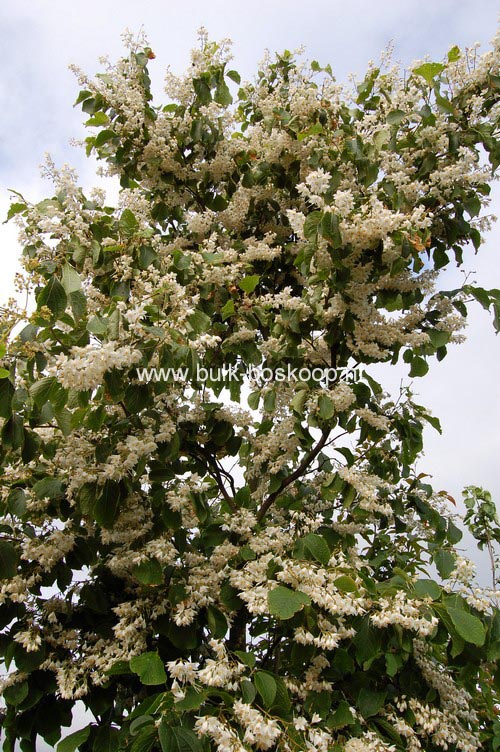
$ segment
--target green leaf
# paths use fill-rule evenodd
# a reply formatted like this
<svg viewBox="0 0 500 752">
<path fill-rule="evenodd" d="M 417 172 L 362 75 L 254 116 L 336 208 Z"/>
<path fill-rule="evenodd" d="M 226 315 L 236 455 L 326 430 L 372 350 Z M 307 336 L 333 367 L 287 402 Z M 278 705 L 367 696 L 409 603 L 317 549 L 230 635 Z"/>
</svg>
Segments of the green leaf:
<svg viewBox="0 0 500 752">
<path fill-rule="evenodd" d="M 308 533 L 302 540 L 305 547 L 316 560 L 325 566 L 327 566 L 329 562 L 331 554 L 327 543 L 322 536 L 314 533 Z"/>
<path fill-rule="evenodd" d="M 459 636 L 466 641 L 480 647 L 484 644 L 486 635 L 486 630 L 479 618 L 461 609 L 450 606 L 447 606 L 447 611 Z"/>
<path fill-rule="evenodd" d="M 132 575 L 144 585 L 159 585 L 163 583 L 163 571 L 161 565 L 157 559 L 153 558 L 144 561 L 135 566 L 132 571 Z"/>
<path fill-rule="evenodd" d="M 433 560 L 435 564 L 439 574 L 443 579 L 447 579 L 455 567 L 455 558 L 449 551 L 440 549 L 433 553 Z"/>
<path fill-rule="evenodd" d="M 189 728 L 185 726 L 172 726 L 164 717 L 160 724 L 158 732 L 162 752 L 203 752 L 203 747 L 201 742 L 197 735 Z"/>
<path fill-rule="evenodd" d="M 235 312 L 235 308 L 233 299 L 229 299 L 224 305 L 221 309 L 221 316 L 223 321 L 224 321 L 231 317 Z"/>
<path fill-rule="evenodd" d="M 27 680 L 22 682 L 19 682 L 6 687 L 3 692 L 3 698 L 8 704 L 16 706 L 20 704 L 25 700 L 29 693 L 29 686 Z"/>
<path fill-rule="evenodd" d="M 430 597 L 433 600 L 438 600 L 440 597 L 442 592 L 441 588 L 434 580 L 430 579 L 420 579 L 415 582 L 414 587 L 415 594 L 420 598 Z"/>
<path fill-rule="evenodd" d="M 412 70 L 414 73 L 422 77 L 426 80 L 429 85 L 431 85 L 435 77 L 439 75 L 445 68 L 444 64 L 429 62 L 422 65 Z"/>
<path fill-rule="evenodd" d="M 244 292 L 248 294 L 254 291 L 259 283 L 260 279 L 260 275 L 251 275 L 243 278 L 238 284 L 239 288 Z"/>
<path fill-rule="evenodd" d="M 15 390 L 13 385 L 9 379 L 2 379 L 0 382 L 0 417 L 3 418 L 8 419 L 12 413 L 12 400 Z"/>
<path fill-rule="evenodd" d="M 197 96 L 200 101 L 200 104 L 204 105 L 210 103 L 212 99 L 211 92 L 210 88 L 206 81 L 202 78 L 193 79 L 193 87 Z"/>
<path fill-rule="evenodd" d="M 322 394 L 319 398 L 318 403 L 319 413 L 320 417 L 324 420 L 330 420 L 334 416 L 335 412 L 335 407 L 333 401 L 326 395 Z"/>
<path fill-rule="evenodd" d="M 421 377 L 425 375 L 429 371 L 429 367 L 426 361 L 422 358 L 418 356 L 414 356 L 412 360 L 410 372 L 410 377 Z"/>
<path fill-rule="evenodd" d="M 81 289 L 81 282 L 80 277 L 77 271 L 70 265 L 67 262 L 62 269 L 62 285 L 67 295 L 73 292 L 75 292 Z"/>
<path fill-rule="evenodd" d="M 426 331 L 433 346 L 437 348 L 441 347 L 445 345 L 449 342 L 450 337 L 450 333 L 448 332 L 433 329 Z"/>
<path fill-rule="evenodd" d="M 133 212 L 129 209 L 124 209 L 120 218 L 119 223 L 119 229 L 121 234 L 129 237 L 133 236 L 136 232 L 138 228 L 138 222 Z"/>
<path fill-rule="evenodd" d="M 269 709 L 273 704 L 276 697 L 277 689 L 277 683 L 274 677 L 267 672 L 261 671 L 257 671 L 254 676 L 254 680 L 255 686 L 265 705 Z"/>
<path fill-rule="evenodd" d="M 388 113 L 386 120 L 389 125 L 399 125 L 406 115 L 404 111 L 397 109 Z"/>
<path fill-rule="evenodd" d="M 106 125 L 109 121 L 109 117 L 103 112 L 98 111 L 90 118 L 85 122 L 85 126 L 99 126 Z"/>
<path fill-rule="evenodd" d="M 10 376 L 10 372 L 9 370 L 2 367 L 0 367 L 0 379 L 4 379 L 9 377 Z"/>
<path fill-rule="evenodd" d="M 100 316 L 96 315 L 91 318 L 87 323 L 86 328 L 89 332 L 98 336 L 106 334 L 108 327 L 108 321 L 104 319 Z"/>
<path fill-rule="evenodd" d="M 58 500 L 64 498 L 65 493 L 62 481 L 54 478 L 45 477 L 37 481 L 33 486 L 33 490 L 38 499 L 45 499 Z"/>
<path fill-rule="evenodd" d="M 296 392 L 291 402 L 291 405 L 293 409 L 297 414 L 302 415 L 304 406 L 309 392 L 305 389 L 301 389 Z"/>
<path fill-rule="evenodd" d="M 206 332 L 209 328 L 211 324 L 211 320 L 209 316 L 202 311 L 197 308 L 192 314 L 188 316 L 188 320 L 190 325 L 195 333 L 198 334 Z"/>
<path fill-rule="evenodd" d="M 447 57 L 449 63 L 450 62 L 455 62 L 460 59 L 461 55 L 461 53 L 460 48 L 456 45 L 449 50 Z"/>
<path fill-rule="evenodd" d="M 84 318 L 87 312 L 87 303 L 86 298 L 84 294 L 81 290 L 75 290 L 68 295 L 69 301 L 74 318 L 77 322 Z"/>
<path fill-rule="evenodd" d="M 243 702 L 247 704 L 251 704 L 254 702 L 256 695 L 256 690 L 254 685 L 251 681 L 247 679 L 243 679 L 240 684 L 241 688 Z"/>
<path fill-rule="evenodd" d="M 107 480 L 104 484 L 101 491 L 97 497 L 93 506 L 92 511 L 95 521 L 104 528 L 111 528 L 117 517 L 119 512 L 120 495 L 119 484 L 115 481 Z"/>
<path fill-rule="evenodd" d="M 253 670 L 256 664 L 256 658 L 255 654 L 251 652 L 247 652 L 236 650 L 235 654 L 239 659 L 243 663 Z"/>
<path fill-rule="evenodd" d="M 365 687 L 360 692 L 358 698 L 358 706 L 360 711 L 364 718 L 367 718 L 376 715 L 383 706 L 385 702 L 386 692 L 378 692 Z"/>
<path fill-rule="evenodd" d="M 198 691 L 192 687 L 187 687 L 185 698 L 175 703 L 175 709 L 179 711 L 185 711 L 198 710 L 208 697 L 204 691 Z"/>
<path fill-rule="evenodd" d="M 67 394 L 55 377 L 44 377 L 30 387 L 30 394 L 38 407 L 42 407 L 48 401 L 49 401 L 56 406 L 61 406 L 64 404 Z"/>
<path fill-rule="evenodd" d="M 337 708 L 328 721 L 328 726 L 334 729 L 338 729 L 355 723 L 355 719 L 351 711 L 348 702 L 342 699 Z"/>
<path fill-rule="evenodd" d="M 10 513 L 19 518 L 21 518 L 25 515 L 27 507 L 26 500 L 26 496 L 24 490 L 21 488 L 14 488 L 10 493 L 7 500 L 8 509 Z"/>
<path fill-rule="evenodd" d="M 358 592 L 358 589 L 355 580 L 351 577 L 347 575 L 342 575 L 334 581 L 335 587 L 342 592 L 350 593 L 354 593 Z"/>
<path fill-rule="evenodd" d="M 485 289 L 475 286 L 467 286 L 466 291 L 472 295 L 482 306 L 486 310 L 488 310 L 490 305 L 490 297 L 488 293 Z"/>
<path fill-rule="evenodd" d="M 296 613 L 302 609 L 304 605 L 310 605 L 310 598 L 305 593 L 288 588 L 280 585 L 268 593 L 268 602 L 270 613 L 284 620 L 290 619 Z"/>
<path fill-rule="evenodd" d="M 15 202 L 10 205 L 8 212 L 6 221 L 9 221 L 13 216 L 26 210 L 27 208 L 26 204 L 18 202 Z"/>
<path fill-rule="evenodd" d="M 321 234 L 330 244 L 333 249 L 340 249 L 342 246 L 342 238 L 340 230 L 340 224 L 338 215 L 334 214 L 331 212 L 325 212 L 321 222 Z"/>
<path fill-rule="evenodd" d="M 91 727 L 90 725 L 82 729 L 77 731 L 62 739 L 57 746 L 57 752 L 74 752 L 85 742 L 86 742 L 90 734 Z"/>
<path fill-rule="evenodd" d="M 54 316 L 56 318 L 63 314 L 66 308 L 67 302 L 67 296 L 63 286 L 54 275 L 39 293 L 37 299 L 37 309 L 40 310 L 42 306 L 47 306 Z"/>
<path fill-rule="evenodd" d="M 93 144 L 95 147 L 99 147 L 116 137 L 116 134 L 113 130 L 105 129 L 97 134 L 97 136 L 93 140 Z"/>
<path fill-rule="evenodd" d="M 221 639 L 226 635 L 228 628 L 227 620 L 224 614 L 214 606 L 210 605 L 207 609 L 207 620 L 208 626 L 212 634 L 215 639 Z"/>
<path fill-rule="evenodd" d="M 130 659 L 130 669 L 139 676 L 141 683 L 145 685 L 152 686 L 166 683 L 167 678 L 163 663 L 157 652 L 147 652 Z"/>
<path fill-rule="evenodd" d="M 227 106 L 231 104 L 233 100 L 229 88 L 222 77 L 216 88 L 214 96 L 214 101 L 223 106 Z"/>
<path fill-rule="evenodd" d="M 314 240 L 317 234 L 319 225 L 322 220 L 323 216 L 322 212 L 318 211 L 314 211 L 308 215 L 305 220 L 303 229 L 305 238 L 309 240 Z"/>
</svg>

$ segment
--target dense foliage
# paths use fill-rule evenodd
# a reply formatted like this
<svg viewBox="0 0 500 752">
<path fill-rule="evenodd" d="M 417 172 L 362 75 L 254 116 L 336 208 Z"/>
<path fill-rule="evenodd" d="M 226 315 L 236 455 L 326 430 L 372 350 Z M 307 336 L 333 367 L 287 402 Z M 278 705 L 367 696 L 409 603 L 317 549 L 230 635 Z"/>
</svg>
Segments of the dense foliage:
<svg viewBox="0 0 500 752">
<path fill-rule="evenodd" d="M 70 168 L 46 167 L 55 183 L 55 196 L 33 205 L 18 194 L 9 212 L 20 224 L 25 273 L 17 285 L 34 294 L 36 310 L 28 314 L 10 301 L 0 321 L 4 342 L 0 375 L 1 467 L 0 615 L 6 750 L 35 750 L 37 735 L 55 747 L 80 699 L 96 719 L 58 744 L 60 752 L 118 750 L 178 752 L 265 750 L 374 752 L 496 749 L 500 744 L 500 726 L 496 720 L 500 624 L 494 593 L 476 588 L 471 563 L 455 550 L 462 534 L 451 499 L 415 471 L 425 424 L 440 425 L 406 390 L 391 398 L 370 374 L 371 363 L 407 363 L 410 377 L 424 377 L 432 360 L 445 358 L 448 344 L 460 341 L 469 303 L 478 300 L 500 325 L 500 292 L 467 285 L 449 291 L 440 272 L 480 248 L 492 173 L 498 164 L 499 39 L 485 56 L 453 47 L 443 63 L 421 61 L 405 72 L 395 67 L 372 68 L 351 93 L 336 82 L 329 66 L 299 64 L 289 52 L 265 60 L 253 83 L 244 83 L 228 65 L 228 45 L 211 43 L 203 33 L 186 77 L 166 76 L 167 106 L 153 103 L 147 66 L 154 55 L 146 43 L 129 41 L 129 55 L 91 81 L 81 74 L 78 102 L 88 117 L 86 146 L 121 183 L 118 206 L 109 206 L 100 188 L 85 196 Z M 491 498 L 481 488 L 467 489 L 468 524 L 494 560 L 499 525 Z"/>
</svg>

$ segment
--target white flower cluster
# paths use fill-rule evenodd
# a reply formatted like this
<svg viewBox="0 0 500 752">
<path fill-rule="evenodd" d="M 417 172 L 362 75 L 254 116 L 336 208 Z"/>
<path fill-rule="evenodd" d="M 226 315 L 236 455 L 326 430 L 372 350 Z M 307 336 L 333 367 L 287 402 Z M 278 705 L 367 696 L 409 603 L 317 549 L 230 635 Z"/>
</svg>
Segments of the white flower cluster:
<svg viewBox="0 0 500 752">
<path fill-rule="evenodd" d="M 246 743 L 260 750 L 266 750 L 273 746 L 282 733 L 278 723 L 272 719 L 265 719 L 261 713 L 247 704 L 237 700 L 233 706 L 233 711 L 236 718 L 244 729 L 243 743 Z"/>
<path fill-rule="evenodd" d="M 398 624 L 405 628 L 416 632 L 422 637 L 429 636 L 436 628 L 438 624 L 438 620 L 435 616 L 431 615 L 426 616 L 422 615 L 422 609 L 425 605 L 422 601 L 408 598 L 405 592 L 401 590 L 391 597 L 382 598 L 377 602 L 378 612 L 370 614 L 370 619 L 373 624 L 380 628 L 384 628 L 391 624 Z"/>
<path fill-rule="evenodd" d="M 105 373 L 113 368 L 122 369 L 129 367 L 139 362 L 142 356 L 141 352 L 126 345 L 118 347 L 116 342 L 109 341 L 98 347 L 92 344 L 84 347 L 72 347 L 70 359 L 65 353 L 58 356 L 53 366 L 48 370 L 51 374 L 56 375 L 61 384 L 66 388 L 81 391 L 97 388 L 102 382 Z"/>
</svg>

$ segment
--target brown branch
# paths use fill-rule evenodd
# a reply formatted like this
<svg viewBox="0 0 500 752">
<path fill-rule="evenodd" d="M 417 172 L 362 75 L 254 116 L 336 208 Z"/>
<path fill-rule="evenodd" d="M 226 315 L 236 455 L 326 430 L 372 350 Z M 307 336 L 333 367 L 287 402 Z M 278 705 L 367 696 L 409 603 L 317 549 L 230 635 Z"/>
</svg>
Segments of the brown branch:
<svg viewBox="0 0 500 752">
<path fill-rule="evenodd" d="M 296 480 L 300 478 L 309 465 L 316 457 L 327 442 L 330 433 L 330 429 L 324 429 L 321 437 L 316 445 L 304 458 L 296 470 L 282 482 L 279 488 L 268 496 L 262 505 L 257 515 L 257 520 L 260 522 L 276 499 L 283 491 L 286 488 Z"/>
<path fill-rule="evenodd" d="M 215 480 L 221 494 L 233 512 L 237 512 L 237 507 L 233 499 L 227 491 L 222 480 L 221 469 L 218 464 L 216 459 L 209 454 L 205 449 L 200 446 L 196 449 L 206 462 L 208 472 L 214 480 Z M 224 470 L 226 478 L 229 474 Z"/>
</svg>

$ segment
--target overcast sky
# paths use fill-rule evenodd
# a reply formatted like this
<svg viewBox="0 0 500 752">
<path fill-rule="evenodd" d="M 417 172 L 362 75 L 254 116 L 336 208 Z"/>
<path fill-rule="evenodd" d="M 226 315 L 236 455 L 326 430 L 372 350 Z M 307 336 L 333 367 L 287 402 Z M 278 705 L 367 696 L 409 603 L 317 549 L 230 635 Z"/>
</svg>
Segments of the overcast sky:
<svg viewBox="0 0 500 752">
<path fill-rule="evenodd" d="M 14 188 L 35 201 L 51 189 L 40 180 L 38 167 L 48 150 L 58 164 L 67 162 L 76 167 L 85 186 L 93 185 L 93 165 L 81 152 L 68 144 L 71 138 L 83 136 L 81 112 L 72 106 L 79 89 L 67 66 L 72 62 L 92 73 L 99 69 L 98 56 L 108 53 L 114 59 L 122 53 L 120 33 L 127 27 L 136 32 L 143 25 L 157 58 L 151 66 L 155 91 L 159 93 L 166 64 L 181 73 L 188 61 L 190 48 L 196 43 L 196 30 L 203 24 L 213 38 L 230 37 L 234 42 L 234 66 L 246 77 L 251 77 L 265 49 L 279 51 L 305 45 L 308 58 L 331 64 L 338 79 L 345 81 L 349 72 L 362 73 L 368 61 L 377 58 L 387 43 L 394 42 L 394 57 L 406 64 L 429 55 L 433 59 L 442 58 L 453 44 L 469 45 L 479 41 L 486 49 L 496 27 L 498 7 L 494 0 L 341 0 L 257 0 L 253 2 L 156 0 L 84 0 L 16 0 L 0 4 L 0 47 L 2 54 L 0 85 L 0 215 L 4 216 L 9 202 L 7 188 Z M 428 377 L 413 384 L 422 402 L 442 419 L 443 436 L 428 432 L 426 454 L 420 468 L 434 475 L 433 483 L 458 497 L 465 484 L 484 485 L 499 499 L 500 421 L 500 338 L 495 337 L 488 314 L 480 308 L 470 318 L 467 343 L 453 348 L 443 363 L 433 363 Z M 477 258 L 470 252 L 467 268 L 476 271 L 477 284 L 500 288 L 499 253 L 500 230 L 498 225 L 489 235 Z M 10 294 L 19 251 L 13 226 L 0 225 L 2 272 L 0 276 L 0 302 Z M 495 189 L 491 212 L 500 215 L 500 190 Z M 405 372 L 399 371 L 385 381 L 395 389 Z M 450 271 L 449 288 L 461 283 L 462 277 Z"/>
</svg>

